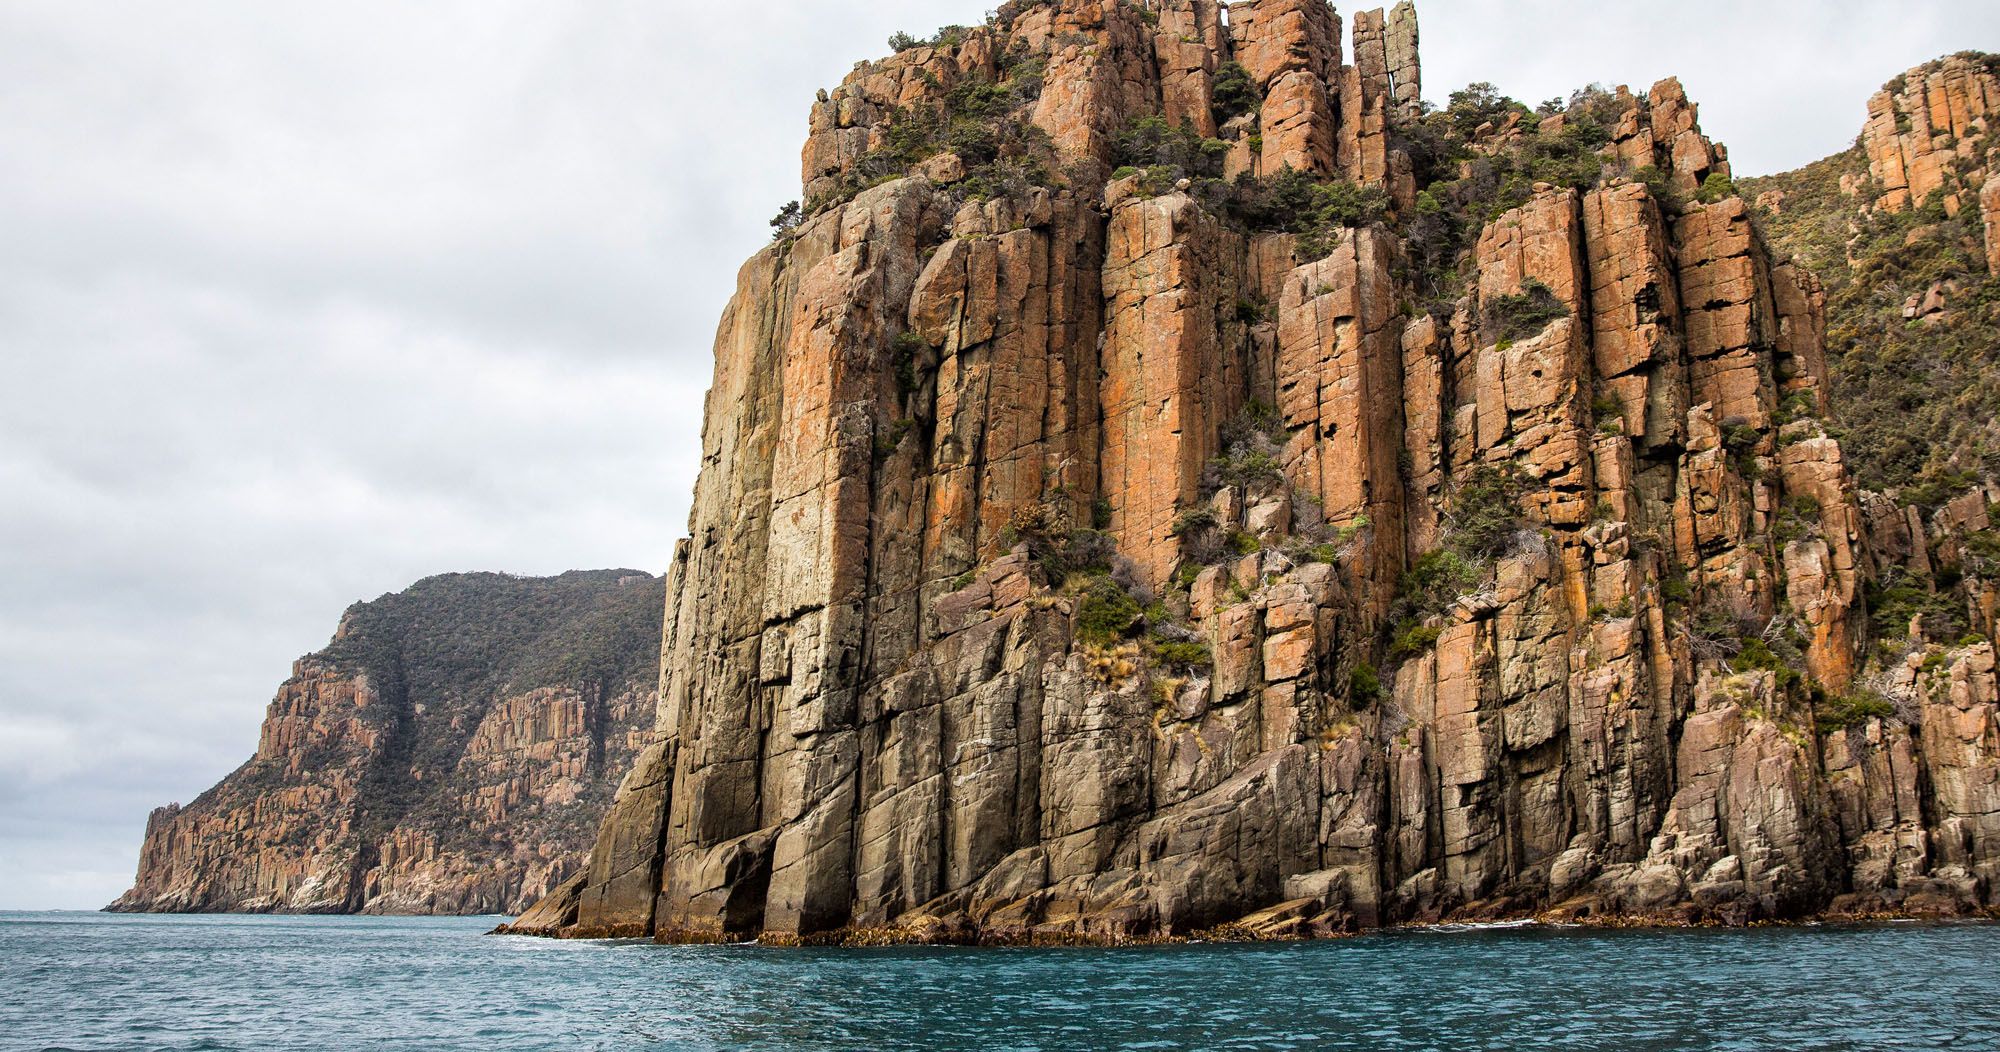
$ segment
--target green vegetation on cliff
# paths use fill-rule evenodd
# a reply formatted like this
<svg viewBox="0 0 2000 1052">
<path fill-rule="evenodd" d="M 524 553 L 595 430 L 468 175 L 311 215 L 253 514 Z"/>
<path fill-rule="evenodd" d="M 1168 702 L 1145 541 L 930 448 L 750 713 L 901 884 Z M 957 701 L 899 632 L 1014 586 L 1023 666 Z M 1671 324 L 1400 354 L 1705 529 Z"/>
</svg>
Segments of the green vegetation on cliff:
<svg viewBox="0 0 2000 1052">
<path fill-rule="evenodd" d="M 1944 190 L 1901 212 L 1872 206 L 1882 189 L 1871 179 L 1867 152 L 1859 142 L 1854 147 L 1792 172 L 1740 181 L 1747 196 L 1757 201 L 1759 224 L 1773 247 L 1818 275 L 1827 290 L 1827 351 L 1835 428 L 1863 489 L 1897 492 L 1903 501 L 1929 509 L 1959 494 L 1976 480 L 2000 473 L 2000 281 L 1988 272 L 1980 213 L 1973 193 L 1964 195 L 1955 215 L 1947 210 Z"/>
</svg>

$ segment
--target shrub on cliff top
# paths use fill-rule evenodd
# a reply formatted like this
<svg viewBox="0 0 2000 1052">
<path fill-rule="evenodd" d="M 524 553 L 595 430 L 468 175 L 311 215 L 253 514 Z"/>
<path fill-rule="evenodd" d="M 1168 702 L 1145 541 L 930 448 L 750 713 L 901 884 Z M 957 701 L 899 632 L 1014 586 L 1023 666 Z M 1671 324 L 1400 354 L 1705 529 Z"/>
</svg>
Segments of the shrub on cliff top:
<svg viewBox="0 0 2000 1052">
<path fill-rule="evenodd" d="M 1221 175 L 1224 160 L 1230 149 L 1229 144 L 1202 136 L 1187 122 L 1176 128 L 1163 117 L 1151 115 L 1137 118 L 1115 139 L 1113 146 L 1113 165 L 1120 168 L 1142 168 L 1165 171 L 1169 186 L 1180 178 L 1197 179 L 1215 179 Z"/>
<path fill-rule="evenodd" d="M 1738 196 L 1737 188 L 1731 177 L 1719 172 L 1715 172 L 1706 177 L 1696 194 L 1696 199 L 1706 205 Z"/>
<path fill-rule="evenodd" d="M 1958 494 L 1912 487 L 1962 474 L 2000 476 L 2000 441 L 1987 423 L 2000 416 L 2000 280 L 1988 272 L 1981 249 L 1984 237 L 1979 208 L 1965 207 L 1950 215 L 1941 192 L 1900 211 L 1863 207 L 1885 192 L 1871 176 L 1864 143 L 1788 174 L 1742 180 L 1742 196 L 1755 199 L 1775 190 L 1783 195 L 1759 208 L 1754 219 L 1777 253 L 1790 255 L 1824 282 L 1833 436 L 1839 438 L 1862 489 L 1898 491 L 1899 501 L 1923 503 Z M 1946 296 L 1945 310 L 1914 321 L 1904 316 L 1905 303 L 1936 288 Z M 1968 171 L 1947 165 L 1944 190 L 1957 193 L 1962 206 L 1975 200 Z M 1967 154 L 1978 158 L 1996 141 L 1974 144 Z"/>
<path fill-rule="evenodd" d="M 966 176 L 951 188 L 961 200 L 1003 195 L 1017 196 L 1033 188 L 1053 186 L 1056 157 L 1048 132 L 1032 122 L 1015 118 L 1016 111 L 1041 93 L 1041 65 L 1037 60 L 1023 59 L 1002 67 L 1008 79 L 998 82 L 978 74 L 961 79 L 935 103 L 898 107 L 887 121 L 880 142 L 841 177 L 838 188 L 814 196 L 804 210 L 811 215 L 847 201 L 867 188 L 906 176 L 913 167 L 945 151 L 956 154 L 966 167 Z"/>
<path fill-rule="evenodd" d="M 795 231 L 803 223 L 804 215 L 801 203 L 795 199 L 783 206 L 770 222 L 774 240 L 782 239 Z"/>
<path fill-rule="evenodd" d="M 1490 123 L 1498 126 L 1512 113 L 1518 112 L 1526 116 L 1530 115 L 1528 108 L 1523 104 L 1504 95 L 1491 82 L 1476 82 L 1450 94 L 1443 116 L 1450 129 L 1462 139 L 1469 141 L 1481 126 Z"/>
<path fill-rule="evenodd" d="M 1331 252 L 1341 231 L 1380 221 L 1388 212 L 1388 198 L 1381 189 L 1360 187 L 1343 179 L 1323 179 L 1288 167 L 1266 180 L 1242 175 L 1232 187 L 1227 209 L 1230 216 L 1251 231 L 1282 231 L 1299 235 L 1299 254 L 1306 259 L 1322 259 Z"/>
<path fill-rule="evenodd" d="M 1531 200 L 1537 182 L 1586 190 L 1599 184 L 1607 174 L 1607 159 L 1599 153 L 1623 114 L 1624 102 L 1597 84 L 1577 90 L 1563 105 L 1556 99 L 1544 105 L 1543 118 L 1560 112 L 1564 119 L 1545 132 L 1523 104 L 1500 94 L 1491 84 L 1480 83 L 1454 93 L 1447 108 L 1398 125 L 1420 192 L 1414 214 L 1404 216 L 1404 233 L 1417 283 L 1433 313 L 1446 317 L 1461 294 L 1470 271 L 1465 258 L 1487 224 Z M 1524 117 L 1513 136 L 1506 139 L 1477 139 L 1483 125 L 1503 126 L 1516 112 Z"/>
</svg>

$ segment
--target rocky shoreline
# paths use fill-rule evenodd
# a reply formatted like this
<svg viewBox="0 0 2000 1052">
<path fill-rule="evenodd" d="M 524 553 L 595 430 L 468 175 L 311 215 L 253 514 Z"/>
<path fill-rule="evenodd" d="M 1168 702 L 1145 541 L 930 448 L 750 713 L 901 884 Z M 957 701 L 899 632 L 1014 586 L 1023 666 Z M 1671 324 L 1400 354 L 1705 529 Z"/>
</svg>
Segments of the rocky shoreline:
<svg viewBox="0 0 2000 1052">
<path fill-rule="evenodd" d="M 1002 933 L 934 928 L 892 928 L 825 932 L 806 937 L 786 935 L 741 939 L 704 932 L 649 933 L 642 930 L 526 929 L 514 924 L 500 924 L 489 935 L 590 940 L 645 940 L 661 945 L 755 945 L 773 948 L 882 948 L 904 946 L 950 946 L 974 948 L 1109 948 L 1228 943 L 1302 942 L 1454 928 L 1507 928 L 1538 927 L 1620 930 L 1738 929 L 1905 923 L 2000 923 L 2000 907 L 1968 909 L 1956 903 L 1939 903 L 1934 909 L 1837 908 L 1809 917 L 1742 921 L 1700 913 L 1698 907 L 1652 914 L 1601 914 L 1564 907 L 1525 914 L 1480 912 L 1429 921 L 1410 921 L 1374 929 L 1348 930 L 1315 925 L 1303 904 L 1282 904 L 1234 923 L 1180 935 L 1094 937 L 1069 931 Z"/>
</svg>

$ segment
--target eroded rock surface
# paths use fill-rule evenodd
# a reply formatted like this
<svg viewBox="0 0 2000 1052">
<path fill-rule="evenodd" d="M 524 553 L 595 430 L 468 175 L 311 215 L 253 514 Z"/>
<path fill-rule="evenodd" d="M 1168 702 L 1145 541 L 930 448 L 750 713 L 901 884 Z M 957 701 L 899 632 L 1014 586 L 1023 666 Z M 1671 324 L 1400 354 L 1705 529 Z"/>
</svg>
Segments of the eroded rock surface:
<svg viewBox="0 0 2000 1052">
<path fill-rule="evenodd" d="M 1881 533 L 1825 427 L 1824 297 L 1812 276 L 1771 256 L 1744 202 L 1726 194 L 1728 153 L 1704 137 L 1678 81 L 1613 96 L 1595 182 L 1536 186 L 1478 231 L 1447 300 L 1419 288 L 1405 229 L 1415 191 L 1400 129 L 1419 109 L 1415 11 L 1357 14 L 1352 63 L 1341 56 L 1341 20 L 1318 0 L 1215 4 L 1063 2 L 1004 6 L 993 21 L 861 67 L 815 107 L 805 173 L 816 213 L 749 263 L 722 326 L 691 528 L 669 580 L 659 731 L 618 794 L 587 870 L 512 927 L 556 935 L 651 934 L 663 940 L 1114 942 L 1222 929 L 1265 936 L 1321 935 L 1419 919 L 1521 915 L 1741 922 L 1841 909 L 1973 909 L 1996 903 L 1991 647 L 1903 647 L 1880 697 L 1854 694 L 1876 634 L 1867 611 Z M 1109 143 L 1136 118 L 1157 114 L 1222 137 L 1231 175 L 1302 172 L 1382 190 L 1390 217 L 1322 240 L 1235 223 L 1194 185 L 1108 171 Z M 1047 186 L 972 194 L 950 166 L 923 165 L 869 187 L 846 181 L 892 133 L 894 107 L 933 103 L 968 76 L 1011 86 L 1032 66 L 1041 94 L 1014 104 L 1072 168 Z M 1200 109 L 1227 63 L 1240 63 L 1259 104 L 1227 121 Z M 1480 129 L 1473 156 L 1524 138 L 1520 113 Z"/>
<path fill-rule="evenodd" d="M 1935 193 L 1946 193 L 1946 206 L 1953 213 L 1976 202 L 1964 197 L 1961 176 L 1969 170 L 1984 170 L 1988 161 L 1980 147 L 1994 117 L 2000 114 L 2000 73 L 1980 56 L 1960 53 L 1907 71 L 1870 99 L 1862 140 L 1868 154 L 1870 173 L 1881 191 L 1876 203 L 1894 212 L 1922 204 Z"/>
<path fill-rule="evenodd" d="M 636 571 L 600 571 L 540 580 L 476 574 L 435 578 L 349 610 L 328 649 L 298 661 L 268 708 L 255 757 L 191 803 L 158 809 L 150 816 L 134 887 L 109 908 L 132 912 L 223 912 L 473 914 L 521 911 L 581 869 L 618 779 L 652 735 L 661 581 Z"/>
</svg>

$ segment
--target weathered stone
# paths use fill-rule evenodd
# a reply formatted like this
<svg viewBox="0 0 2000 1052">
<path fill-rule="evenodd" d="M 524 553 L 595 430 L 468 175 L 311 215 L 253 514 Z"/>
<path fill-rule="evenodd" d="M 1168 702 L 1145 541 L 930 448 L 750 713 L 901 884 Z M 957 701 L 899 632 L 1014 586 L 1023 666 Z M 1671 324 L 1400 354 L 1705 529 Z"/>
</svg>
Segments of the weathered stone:
<svg viewBox="0 0 2000 1052">
<path fill-rule="evenodd" d="M 1861 137 L 1869 156 L 1870 173 L 1881 189 L 1878 205 L 1894 213 L 1926 202 L 1935 194 L 1946 194 L 1946 206 L 1955 214 L 1961 206 L 1961 187 L 1954 165 L 1961 160 L 1983 164 L 1985 159 L 1977 155 L 1978 144 L 2000 111 L 2000 77 L 1968 55 L 1953 55 L 1926 66 L 1911 69 L 1868 101 L 1868 120 Z"/>
<path fill-rule="evenodd" d="M 519 581 L 497 575 L 447 575 L 350 610 L 328 649 L 300 660 L 269 706 L 254 759 L 187 806 L 162 807 L 150 817 L 134 886 L 111 908 L 129 911 L 355 912 L 401 914 L 519 912 L 579 872 L 591 855 L 592 826 L 605 814 L 617 782 L 653 735 L 660 581 L 632 570 Z M 596 679 L 538 686 L 540 633 L 624 631 L 646 642 L 624 655 L 621 671 Z M 487 625 L 494 620 L 522 624 L 525 636 L 495 641 Z M 504 667 L 518 678 L 512 685 L 494 681 Z M 573 924 L 576 895 L 559 910 Z M 554 924 L 546 910 L 529 924 Z"/>
<path fill-rule="evenodd" d="M 1328 258 L 1299 268 L 1287 279 L 1279 304 L 1278 409 L 1293 437 L 1285 449 L 1286 473 L 1295 485 L 1316 496 L 1328 522 L 1337 527 L 1367 520 L 1381 537 L 1397 539 L 1403 535 L 1403 492 L 1389 481 L 1397 478 L 1402 420 L 1402 318 L 1392 275 L 1399 259 L 1395 240 L 1376 227 L 1345 237 Z M 1369 542 L 1365 563 L 1378 582 L 1391 582 L 1403 567 L 1402 544 Z"/>
<path fill-rule="evenodd" d="M 1990 272 L 2000 275 L 2000 178 L 1989 174 L 1980 194 L 1980 205 Z"/>
<path fill-rule="evenodd" d="M 1404 244 L 1416 192 L 1393 125 L 1418 107 L 1417 25 L 1410 5 L 1356 16 L 1354 63 L 1341 64 L 1339 19 L 1318 0 L 1259 0 L 1222 10 L 1202 0 L 1133 5 L 1066 0 L 1000 10 L 991 26 L 859 71 L 815 119 L 812 178 L 846 178 L 841 162 L 899 106 L 1019 53 L 1047 62 L 1033 114 L 1065 166 L 1060 186 L 965 197 L 945 162 L 826 207 L 747 268 L 721 331 L 691 531 L 671 593 L 660 724 L 669 781 L 633 783 L 587 876 L 523 924 L 569 934 L 635 923 L 648 828 L 659 860 L 649 930 L 658 937 L 1046 942 L 1323 935 L 1412 920 L 1536 913 L 1741 923 L 1834 909 L 1843 895 L 1974 909 L 1993 887 L 1992 652 L 1957 650 L 1886 685 L 1863 667 L 1877 567 L 1957 567 L 1986 519 L 1982 500 L 1952 502 L 1931 522 L 1858 494 L 1840 447 L 1815 418 L 1828 408 L 1823 289 L 1805 270 L 1773 261 L 1742 201 L 1717 196 L 1728 153 L 1705 138 L 1677 81 L 1618 96 L 1605 180 L 1587 191 L 1545 185 L 1479 232 L 1456 307 L 1437 312 Z M 1360 230 L 1249 234 L 1204 207 L 1213 187 L 1107 175 L 1110 141 L 1136 117 L 1158 115 L 1230 142 L 1229 173 L 1335 175 L 1390 192 L 1391 218 Z M 1264 95 L 1261 110 L 1214 125 L 1213 77 L 1232 58 Z M 1538 130 L 1514 116 L 1474 136 L 1476 155 L 1513 150 Z M 1678 206 L 1628 177 L 1647 167 L 1667 173 Z"/>
<path fill-rule="evenodd" d="M 1178 193 L 1159 198 L 1126 201 L 1112 214 L 1103 280 L 1107 316 L 1101 361 L 1103 438 L 1100 471 L 1112 531 L 1123 539 L 1121 549 L 1154 585 L 1165 581 L 1179 553 L 1173 529 L 1179 508 L 1194 501 L 1204 464 L 1217 453 L 1218 427 L 1240 406 L 1242 385 L 1223 352 L 1222 325 L 1233 309 L 1235 278 L 1230 261 L 1242 251 L 1241 241 L 1186 196 Z"/>
<path fill-rule="evenodd" d="M 1726 149 L 1713 143 L 1699 132 L 1697 108 L 1687 100 L 1684 89 L 1676 77 L 1656 83 L 1645 98 L 1635 97 L 1622 85 L 1616 94 L 1624 112 L 1619 123 L 1612 131 L 1612 142 L 1605 152 L 1631 172 L 1651 167 L 1667 173 L 1677 191 L 1688 193 L 1700 188 L 1711 175 L 1729 176 L 1730 172 Z"/>
</svg>

